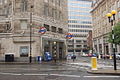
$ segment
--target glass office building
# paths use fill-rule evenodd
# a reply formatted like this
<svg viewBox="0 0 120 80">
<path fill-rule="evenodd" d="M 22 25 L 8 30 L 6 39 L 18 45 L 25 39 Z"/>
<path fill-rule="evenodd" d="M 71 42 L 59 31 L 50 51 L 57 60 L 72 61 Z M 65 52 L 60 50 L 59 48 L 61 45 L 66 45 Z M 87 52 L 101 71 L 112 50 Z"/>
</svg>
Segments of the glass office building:
<svg viewBox="0 0 120 80">
<path fill-rule="evenodd" d="M 91 12 L 90 14 L 91 8 L 92 0 L 68 0 L 68 26 L 69 30 L 68 32 L 73 34 L 74 37 L 73 38 L 68 40 L 68 53 L 73 53 L 73 52 L 77 54 L 83 53 L 83 52 L 87 53 L 88 52 L 87 45 L 87 38 L 88 32 L 92 30 L 92 21 Z"/>
</svg>

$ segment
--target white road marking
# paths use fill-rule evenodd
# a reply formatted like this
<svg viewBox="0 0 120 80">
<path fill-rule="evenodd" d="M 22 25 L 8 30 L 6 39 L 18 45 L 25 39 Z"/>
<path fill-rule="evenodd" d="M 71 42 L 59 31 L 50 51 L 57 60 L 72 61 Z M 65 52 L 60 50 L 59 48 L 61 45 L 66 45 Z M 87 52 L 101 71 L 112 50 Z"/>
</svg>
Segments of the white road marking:
<svg viewBox="0 0 120 80">
<path fill-rule="evenodd" d="M 5 69 L 6 70 L 10 70 L 8 69 L 12 70 L 10 69 L 17 70 L 39 70 L 35 68 L 28 68 L 30 69 L 26 68 L 0 68 L 1 70 Z"/>
<path fill-rule="evenodd" d="M 68 77 L 80 77 L 82 76 L 75 75 L 71 75 L 59 74 L 49 74 L 53 76 L 57 76 Z"/>
<path fill-rule="evenodd" d="M 50 74 L 24 74 L 22 75 L 33 76 L 46 76 Z"/>
<path fill-rule="evenodd" d="M 7 75 L 21 75 L 23 74 L 19 74 L 11 73 L 4 73 L 0 72 L 0 74 Z"/>
<path fill-rule="evenodd" d="M 120 76 L 82 76 L 85 78 L 120 78 Z"/>
<path fill-rule="evenodd" d="M 49 76 L 47 75 L 53 76 L 66 77 L 72 77 L 79 78 L 82 77 L 78 75 L 74 75 L 60 74 L 31 74 L 33 73 L 29 74 L 25 73 L 21 74 L 17 73 L 19 74 L 15 73 L 8 73 L 0 72 L 0 74 L 5 75 L 11 75 L 18 76 L 22 75 L 27 76 Z M 83 78 L 120 78 L 120 76 L 83 76 Z"/>
</svg>

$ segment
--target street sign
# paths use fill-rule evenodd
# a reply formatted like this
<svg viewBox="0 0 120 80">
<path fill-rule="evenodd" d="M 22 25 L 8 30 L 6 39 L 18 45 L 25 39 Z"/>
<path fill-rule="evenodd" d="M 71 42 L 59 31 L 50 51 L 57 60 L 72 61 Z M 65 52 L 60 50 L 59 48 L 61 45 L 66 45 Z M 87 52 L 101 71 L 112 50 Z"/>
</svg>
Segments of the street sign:
<svg viewBox="0 0 120 80">
<path fill-rule="evenodd" d="M 74 36 L 70 33 L 67 33 L 66 38 L 68 39 L 70 39 Z"/>
<path fill-rule="evenodd" d="M 43 34 L 47 31 L 45 27 L 40 27 L 39 33 Z"/>
</svg>

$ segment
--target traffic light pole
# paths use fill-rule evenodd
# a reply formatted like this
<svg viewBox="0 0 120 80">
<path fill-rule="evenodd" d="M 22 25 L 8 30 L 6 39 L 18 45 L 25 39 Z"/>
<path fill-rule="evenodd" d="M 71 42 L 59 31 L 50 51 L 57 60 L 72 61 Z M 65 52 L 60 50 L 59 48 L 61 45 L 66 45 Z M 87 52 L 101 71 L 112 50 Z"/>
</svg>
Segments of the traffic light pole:
<svg viewBox="0 0 120 80">
<path fill-rule="evenodd" d="M 32 61 L 32 53 L 31 55 L 32 45 L 31 47 L 32 43 L 32 40 L 31 42 L 32 38 L 32 10 L 33 6 L 31 4 L 31 8 L 30 17 L 30 52 L 29 59 L 29 63 L 33 62 Z"/>
<path fill-rule="evenodd" d="M 74 38 L 73 39 L 73 63 L 75 58 L 74 57 L 75 53 L 75 49 Z"/>
</svg>

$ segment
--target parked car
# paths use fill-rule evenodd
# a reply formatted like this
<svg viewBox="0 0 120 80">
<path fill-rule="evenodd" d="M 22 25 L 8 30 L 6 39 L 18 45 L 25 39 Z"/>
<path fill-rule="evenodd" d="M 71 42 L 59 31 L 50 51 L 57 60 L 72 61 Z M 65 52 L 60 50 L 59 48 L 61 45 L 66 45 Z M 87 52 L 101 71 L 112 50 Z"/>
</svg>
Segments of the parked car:
<svg viewBox="0 0 120 80">
<path fill-rule="evenodd" d="M 119 59 L 120 61 L 120 53 L 116 54 L 116 59 Z"/>
<path fill-rule="evenodd" d="M 92 57 L 92 53 L 90 53 L 89 52 L 88 57 Z"/>
<path fill-rule="evenodd" d="M 88 54 L 84 53 L 82 53 L 83 58 L 84 57 L 88 57 Z"/>
<path fill-rule="evenodd" d="M 94 53 L 93 52 L 92 57 L 98 57 L 98 53 Z"/>
</svg>

